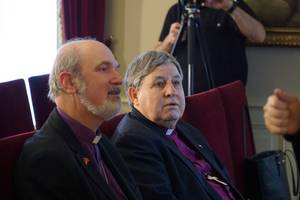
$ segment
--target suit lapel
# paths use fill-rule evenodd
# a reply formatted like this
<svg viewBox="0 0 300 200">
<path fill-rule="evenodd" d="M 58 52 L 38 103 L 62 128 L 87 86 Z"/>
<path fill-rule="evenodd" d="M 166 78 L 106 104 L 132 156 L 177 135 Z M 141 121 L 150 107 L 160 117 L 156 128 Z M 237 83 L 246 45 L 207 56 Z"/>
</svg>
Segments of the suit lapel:
<svg viewBox="0 0 300 200">
<path fill-rule="evenodd" d="M 180 122 L 179 121 L 177 129 L 180 135 L 188 144 L 187 145 L 202 156 L 211 166 L 214 170 L 220 174 L 222 174 L 222 171 L 216 162 L 214 156 L 209 152 L 212 151 L 206 144 L 202 143 L 198 143 L 200 139 L 196 139 L 192 136 L 195 134 L 200 134 L 200 132 L 198 133 L 192 133 L 192 131 L 186 127 Z"/>
<path fill-rule="evenodd" d="M 74 154 L 80 166 L 81 166 L 88 176 L 109 199 L 113 200 L 117 199 L 113 196 L 113 193 L 107 184 L 104 179 L 94 167 L 78 141 L 74 135 L 71 129 L 63 120 L 59 115 L 57 110 L 55 108 L 50 115 L 50 117 L 49 121 L 50 125 L 56 129 L 55 133 L 59 134 L 65 142 L 70 148 Z"/>
<path fill-rule="evenodd" d="M 191 148 L 195 151 L 201 154 L 201 155 L 211 166 L 218 175 L 221 178 L 227 182 L 233 190 L 231 191 L 236 193 L 242 197 L 238 191 L 235 188 L 231 182 L 228 178 L 229 177 L 224 176 L 224 172 L 219 166 L 216 162 L 214 156 L 208 151 L 211 151 L 207 145 L 205 144 L 200 144 L 195 141 L 200 141 L 192 136 L 196 133 L 191 133 L 192 130 L 191 130 L 186 127 L 181 123 L 178 123 L 178 127 L 177 128 L 179 131 L 181 136 L 190 144 L 187 145 L 191 145 L 190 148 Z M 216 194 L 215 191 L 210 190 L 214 194 Z M 197 133 L 195 134 L 201 134 L 199 133 L 201 132 Z"/>
<path fill-rule="evenodd" d="M 149 130 L 148 132 L 155 135 L 165 141 L 165 143 L 168 147 L 188 168 L 189 169 L 194 173 L 195 177 L 202 183 L 204 182 L 202 177 L 200 175 L 196 170 L 192 163 L 182 154 L 174 143 L 169 139 L 167 137 L 163 131 L 162 129 L 161 129 L 155 124 L 146 118 L 140 113 L 135 109 L 134 108 L 132 112 L 133 114 L 133 118 L 139 122 L 137 123 L 143 123 L 147 128 L 148 126 Z M 147 131 L 144 132 L 147 133 Z"/>
<path fill-rule="evenodd" d="M 193 165 L 192 162 L 187 159 L 180 151 L 177 147 L 171 140 L 167 139 L 166 142 L 166 143 L 168 147 L 175 155 L 176 156 L 189 168 L 201 183 L 203 182 L 203 179 L 202 178 Z"/>
<path fill-rule="evenodd" d="M 77 154 L 76 157 L 78 162 L 79 162 L 83 169 L 88 175 L 91 180 L 97 185 L 99 189 L 101 189 L 106 196 L 110 199 L 115 200 L 116 198 L 112 195 L 113 193 L 104 179 L 94 167 L 91 162 L 87 163 L 86 160 L 87 157 L 83 156 L 84 155 Z"/>
<path fill-rule="evenodd" d="M 201 175 L 197 170 L 191 161 L 183 155 L 174 143 L 169 139 L 167 137 L 164 132 L 160 129 L 159 128 L 155 130 L 154 131 L 155 133 L 165 141 L 165 143 L 171 151 L 172 152 L 173 152 L 175 156 L 179 158 L 179 160 L 183 162 L 183 163 L 194 175 L 200 183 L 200 185 L 204 185 L 203 189 L 208 195 L 212 197 L 212 199 L 218 200 L 219 199 L 221 200 L 218 194 L 213 190 L 212 189 Z M 202 151 L 201 155 L 204 154 Z M 153 131 L 153 129 L 151 130 Z"/>
<path fill-rule="evenodd" d="M 177 147 L 170 139 L 166 138 L 166 136 L 161 129 L 159 134 L 166 142 L 166 144 L 168 147 L 174 154 L 177 157 L 181 160 L 194 175 L 200 183 L 202 185 L 204 185 L 203 190 L 206 191 L 208 195 L 212 197 L 212 199 L 218 200 L 219 199 L 221 200 L 220 196 L 209 186 L 206 180 L 201 175 L 191 161 L 183 155 Z M 198 151 L 200 151 L 201 155 L 205 155 L 207 154 L 206 150 L 204 150 L 200 149 L 193 141 L 193 144 L 194 147 L 199 149 Z M 212 159 L 207 156 L 203 156 L 210 164 Z M 188 131 L 187 130 L 183 130 L 181 126 L 178 130 L 184 132 Z M 188 142 L 192 142 L 193 140 L 190 140 L 192 138 L 188 138 L 190 141 Z M 156 129 L 156 133 L 158 133 L 157 131 Z"/>
<path fill-rule="evenodd" d="M 130 183 L 120 172 L 123 169 L 119 169 L 119 166 L 115 164 L 112 159 L 113 157 L 107 146 L 107 140 L 103 138 L 102 138 L 98 146 L 101 150 L 102 155 L 104 159 L 112 174 L 116 180 L 122 190 L 129 200 L 130 199 L 135 199 L 135 191 L 131 190 L 136 187 L 136 186 Z"/>
</svg>

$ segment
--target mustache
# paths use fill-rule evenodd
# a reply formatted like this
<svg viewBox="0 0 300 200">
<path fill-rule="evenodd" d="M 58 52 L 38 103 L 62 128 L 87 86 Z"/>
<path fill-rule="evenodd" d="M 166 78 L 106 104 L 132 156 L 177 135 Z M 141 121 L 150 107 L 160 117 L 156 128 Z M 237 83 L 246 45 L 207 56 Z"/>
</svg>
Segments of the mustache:
<svg viewBox="0 0 300 200">
<path fill-rule="evenodd" d="M 119 95 L 121 93 L 121 89 L 118 87 L 114 87 L 112 88 L 108 91 L 108 95 Z"/>
</svg>

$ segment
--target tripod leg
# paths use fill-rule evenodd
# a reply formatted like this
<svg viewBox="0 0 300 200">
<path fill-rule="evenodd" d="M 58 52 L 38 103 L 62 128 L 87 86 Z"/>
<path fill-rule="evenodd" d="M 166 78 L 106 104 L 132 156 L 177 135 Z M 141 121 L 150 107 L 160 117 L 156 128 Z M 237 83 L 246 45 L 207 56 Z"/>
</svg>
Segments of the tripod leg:
<svg viewBox="0 0 300 200">
<path fill-rule="evenodd" d="M 194 24 L 195 22 L 195 32 L 197 40 L 197 44 L 199 45 L 200 49 L 200 54 L 201 64 L 203 67 L 205 71 L 208 83 L 208 89 L 211 89 L 215 87 L 215 84 L 211 66 L 210 62 L 210 58 L 206 40 L 206 37 L 204 33 L 204 28 L 203 28 L 200 16 L 199 16 L 195 19 Z"/>
<path fill-rule="evenodd" d="M 195 41 L 195 27 L 194 18 L 188 18 L 187 26 L 188 28 L 187 33 L 188 31 L 187 52 L 188 70 L 188 96 L 194 94 L 194 78 L 195 74 L 194 71 L 195 63 L 194 65 L 195 60 L 194 53 L 195 47 L 194 49 Z"/>
</svg>

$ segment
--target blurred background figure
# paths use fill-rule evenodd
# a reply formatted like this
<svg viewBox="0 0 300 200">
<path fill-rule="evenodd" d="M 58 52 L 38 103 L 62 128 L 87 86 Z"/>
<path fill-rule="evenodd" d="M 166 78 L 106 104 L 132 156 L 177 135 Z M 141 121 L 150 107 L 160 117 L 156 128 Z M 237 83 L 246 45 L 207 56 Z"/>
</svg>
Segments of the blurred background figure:
<svg viewBox="0 0 300 200">
<path fill-rule="evenodd" d="M 262 24 L 254 18 L 252 10 L 241 0 L 212 0 L 198 1 L 192 1 L 200 11 L 201 24 L 195 31 L 203 30 L 204 34 L 204 39 L 207 45 L 207 52 L 210 64 L 210 69 L 212 73 L 215 86 L 219 86 L 237 80 L 241 80 L 245 86 L 247 81 L 248 66 L 245 51 L 246 39 L 255 42 L 262 42 L 265 38 L 265 30 Z M 180 21 L 185 9 L 186 3 L 172 5 L 167 14 L 165 20 L 156 49 L 163 51 L 170 52 L 175 42 L 181 26 Z M 198 44 L 195 44 L 192 53 L 195 58 L 194 63 L 194 93 L 207 90 L 208 89 L 208 82 L 204 68 L 200 59 L 200 48 Z M 187 94 L 187 77 L 188 72 L 187 59 L 187 30 L 183 29 L 181 35 L 176 44 L 174 54 L 181 65 L 184 76 L 183 85 L 185 93 Z M 183 3 L 188 1 L 179 1 Z"/>
</svg>

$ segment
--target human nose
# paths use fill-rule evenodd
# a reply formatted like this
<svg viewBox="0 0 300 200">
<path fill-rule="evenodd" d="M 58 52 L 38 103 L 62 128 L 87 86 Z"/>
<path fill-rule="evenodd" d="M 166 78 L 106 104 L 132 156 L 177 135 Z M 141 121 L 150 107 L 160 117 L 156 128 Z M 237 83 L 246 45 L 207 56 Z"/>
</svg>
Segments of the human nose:
<svg viewBox="0 0 300 200">
<path fill-rule="evenodd" d="M 166 85 L 165 91 L 165 95 L 168 96 L 173 96 L 177 94 L 177 91 L 173 84 L 170 82 L 169 81 Z"/>
<path fill-rule="evenodd" d="M 121 85 L 123 83 L 123 79 L 121 74 L 118 69 L 114 69 L 113 72 L 113 78 L 111 79 L 111 83 L 115 85 Z"/>
</svg>

